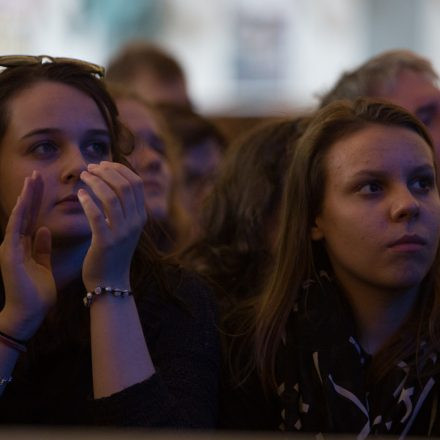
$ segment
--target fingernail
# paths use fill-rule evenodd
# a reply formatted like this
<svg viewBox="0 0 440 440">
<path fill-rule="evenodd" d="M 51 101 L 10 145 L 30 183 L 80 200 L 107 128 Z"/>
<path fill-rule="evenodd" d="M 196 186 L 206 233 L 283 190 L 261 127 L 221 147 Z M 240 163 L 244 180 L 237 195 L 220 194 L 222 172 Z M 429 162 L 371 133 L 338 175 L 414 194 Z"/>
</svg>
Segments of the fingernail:
<svg viewBox="0 0 440 440">
<path fill-rule="evenodd" d="M 92 170 L 98 167 L 98 165 L 93 163 L 89 163 L 91 164 L 88 164 L 87 168 L 91 170 Z"/>
</svg>

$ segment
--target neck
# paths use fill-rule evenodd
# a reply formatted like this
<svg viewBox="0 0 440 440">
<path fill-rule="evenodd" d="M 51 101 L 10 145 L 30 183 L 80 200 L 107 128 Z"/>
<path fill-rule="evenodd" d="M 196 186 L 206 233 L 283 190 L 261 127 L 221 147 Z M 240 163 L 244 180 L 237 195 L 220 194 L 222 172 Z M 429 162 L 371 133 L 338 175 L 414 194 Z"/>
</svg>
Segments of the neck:
<svg viewBox="0 0 440 440">
<path fill-rule="evenodd" d="M 70 244 L 69 246 L 55 245 L 52 250 L 52 268 L 58 292 L 60 291 L 77 278 L 81 277 L 83 262 L 86 254 L 90 245 L 90 241 L 88 239 L 87 241 L 78 243 L 74 245 Z"/>
<path fill-rule="evenodd" d="M 353 310 L 358 329 L 360 342 L 364 349 L 369 353 L 373 355 L 377 353 L 385 344 L 398 330 L 409 315 L 415 304 L 419 291 L 420 286 L 397 290 L 393 289 L 388 290 L 383 288 L 361 285 L 354 286 L 352 284 L 349 289 L 342 287 Z"/>
</svg>

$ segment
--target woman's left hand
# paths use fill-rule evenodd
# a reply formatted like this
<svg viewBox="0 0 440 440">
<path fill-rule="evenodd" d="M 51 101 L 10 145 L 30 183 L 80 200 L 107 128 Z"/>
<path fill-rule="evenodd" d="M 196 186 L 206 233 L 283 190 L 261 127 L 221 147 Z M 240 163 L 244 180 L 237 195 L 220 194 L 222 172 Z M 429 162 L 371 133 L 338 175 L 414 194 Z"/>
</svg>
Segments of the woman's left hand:
<svg viewBox="0 0 440 440">
<path fill-rule="evenodd" d="M 108 286 L 121 289 L 130 289 L 130 272 L 131 260 L 147 218 L 144 195 L 143 183 L 140 177 L 125 166 L 119 163 L 104 161 L 99 164 L 89 164 L 87 171 L 81 172 L 81 180 L 88 186 L 88 191 L 81 189 L 77 193 L 90 225 L 92 234 L 91 244 L 83 263 L 82 276 L 85 287 L 89 292 L 98 286 Z"/>
</svg>

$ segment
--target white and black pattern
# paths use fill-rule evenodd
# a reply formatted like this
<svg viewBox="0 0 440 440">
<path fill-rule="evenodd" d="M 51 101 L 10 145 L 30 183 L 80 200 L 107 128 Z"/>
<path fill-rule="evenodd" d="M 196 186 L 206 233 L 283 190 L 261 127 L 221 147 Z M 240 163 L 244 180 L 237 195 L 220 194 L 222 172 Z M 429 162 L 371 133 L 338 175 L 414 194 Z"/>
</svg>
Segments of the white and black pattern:
<svg viewBox="0 0 440 440">
<path fill-rule="evenodd" d="M 412 360 L 403 360 L 378 384 L 367 388 L 367 372 L 371 357 L 362 348 L 355 336 L 355 328 L 350 309 L 326 275 L 318 282 L 306 282 L 307 294 L 297 302 L 286 330 L 286 342 L 280 349 L 278 360 L 279 368 L 277 372 L 281 385 L 277 391 L 282 403 L 280 430 L 310 432 L 319 435 L 325 433 L 353 433 L 361 440 L 372 435 L 390 434 L 403 438 L 408 435 L 440 435 L 440 422 L 437 415 L 437 398 L 439 377 L 426 374 L 417 377 L 409 366 Z M 434 371 L 438 356 L 432 355 L 427 363 L 430 371 Z"/>
</svg>

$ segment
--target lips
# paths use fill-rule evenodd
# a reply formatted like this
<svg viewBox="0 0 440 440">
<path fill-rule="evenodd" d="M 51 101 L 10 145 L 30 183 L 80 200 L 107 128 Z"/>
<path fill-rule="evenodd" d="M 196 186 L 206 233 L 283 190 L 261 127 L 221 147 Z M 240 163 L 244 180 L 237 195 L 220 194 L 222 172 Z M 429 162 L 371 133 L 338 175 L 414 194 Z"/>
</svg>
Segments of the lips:
<svg viewBox="0 0 440 440">
<path fill-rule="evenodd" d="M 161 193 L 163 192 L 163 186 L 159 181 L 150 179 L 151 180 L 144 180 L 144 188 L 146 192 Z"/>
<path fill-rule="evenodd" d="M 419 249 L 427 244 L 426 240 L 419 236 L 415 234 L 405 235 L 394 241 L 388 244 L 388 248 L 405 251 L 413 251 Z"/>
<path fill-rule="evenodd" d="M 80 203 L 78 198 L 77 195 L 73 194 L 71 194 L 57 201 L 56 204 L 69 203 Z"/>
</svg>

